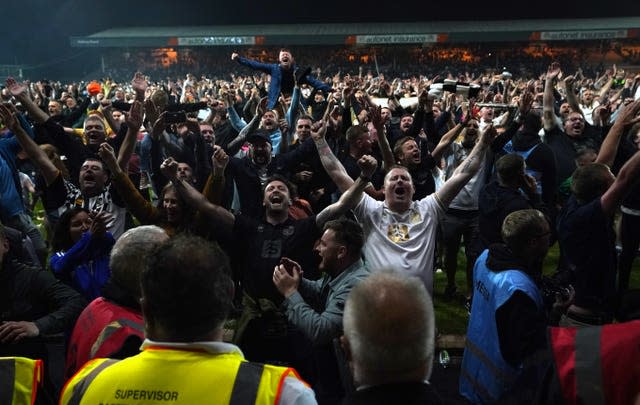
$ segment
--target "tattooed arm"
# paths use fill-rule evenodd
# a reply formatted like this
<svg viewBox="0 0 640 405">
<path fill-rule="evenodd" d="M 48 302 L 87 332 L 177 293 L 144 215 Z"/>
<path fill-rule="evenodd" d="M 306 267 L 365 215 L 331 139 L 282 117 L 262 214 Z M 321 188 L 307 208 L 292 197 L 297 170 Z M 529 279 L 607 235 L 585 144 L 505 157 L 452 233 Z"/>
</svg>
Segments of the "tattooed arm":
<svg viewBox="0 0 640 405">
<path fill-rule="evenodd" d="M 319 121 L 312 126 L 311 135 L 314 141 L 320 157 L 321 162 L 327 173 L 338 188 L 343 193 L 353 185 L 354 181 L 347 173 L 344 167 L 332 151 L 325 138 L 326 128 L 326 121 Z"/>
<path fill-rule="evenodd" d="M 497 134 L 495 128 L 490 124 L 481 134 L 476 144 L 471 152 L 468 156 L 456 169 L 450 178 L 444 184 L 439 191 L 436 192 L 436 196 L 443 206 L 443 208 L 447 208 L 451 202 L 460 191 L 479 170 L 484 161 L 485 154 L 487 149 Z"/>
</svg>

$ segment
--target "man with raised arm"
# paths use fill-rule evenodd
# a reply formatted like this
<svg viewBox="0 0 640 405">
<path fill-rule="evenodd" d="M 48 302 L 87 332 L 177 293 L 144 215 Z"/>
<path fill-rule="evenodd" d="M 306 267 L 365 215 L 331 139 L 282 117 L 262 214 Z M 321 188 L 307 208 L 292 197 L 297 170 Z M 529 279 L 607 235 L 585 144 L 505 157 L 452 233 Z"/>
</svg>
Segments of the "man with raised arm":
<svg viewBox="0 0 640 405">
<path fill-rule="evenodd" d="M 116 239 L 124 232 L 126 210 L 119 196 L 112 190 L 107 169 L 98 156 L 87 156 L 79 169 L 78 181 L 79 187 L 63 178 L 61 173 L 44 152 L 26 132 L 17 119 L 17 113 L 5 106 L 0 106 L 0 116 L 4 123 L 12 130 L 21 146 L 40 171 L 46 183 L 45 193 L 49 211 L 57 211 L 59 215 L 73 207 L 83 207 L 91 211 L 101 212 L 105 211 L 109 213 L 107 228 Z M 130 128 L 139 128 L 142 121 L 142 110 L 140 102 L 135 102 L 132 106 L 127 121 Z"/>
<path fill-rule="evenodd" d="M 274 285 L 272 279 L 274 269 L 284 257 L 294 260 L 305 270 L 305 276 L 312 279 L 317 277 L 317 264 L 313 249 L 325 223 L 344 214 L 360 201 L 363 190 L 368 183 L 366 179 L 375 170 L 377 163 L 372 156 L 363 156 L 360 160 L 363 177 L 351 183 L 352 187 L 342 195 L 339 201 L 329 206 L 316 215 L 297 220 L 289 216 L 291 201 L 289 182 L 281 176 L 270 177 L 265 184 L 263 199 L 265 214 L 263 219 L 259 219 L 233 214 L 221 206 L 210 203 L 188 183 L 178 178 L 176 172 L 177 163 L 170 158 L 162 164 L 163 174 L 172 181 L 176 189 L 190 206 L 207 216 L 219 234 L 229 237 L 220 244 L 228 247 L 242 291 L 243 312 L 238 321 L 234 341 L 238 343 L 247 357 L 251 361 L 289 363 L 293 361 L 296 330 L 288 329 L 285 315 L 280 308 L 283 298 Z M 220 149 L 214 157 L 214 165 L 225 166 L 229 156 Z"/>
<path fill-rule="evenodd" d="M 488 126 L 480 135 L 479 140 L 467 158 L 444 184 L 440 190 L 417 201 L 411 201 L 415 190 L 409 170 L 402 166 L 395 166 L 388 171 L 384 180 L 384 201 L 377 201 L 368 196 L 364 196 L 354 210 L 357 219 L 363 226 L 365 237 L 364 257 L 368 267 L 374 272 L 386 268 L 394 268 L 408 275 L 418 276 L 431 294 L 433 287 L 433 268 L 437 229 L 439 221 L 444 212 L 456 195 L 480 168 L 486 149 L 497 133 L 492 126 Z M 325 139 L 326 128 L 321 124 L 311 132 L 325 169 L 340 190 L 344 191 L 353 185 L 354 180 L 349 177 L 344 168 L 332 151 Z M 369 181 L 368 177 L 360 175 L 360 180 Z"/>
</svg>

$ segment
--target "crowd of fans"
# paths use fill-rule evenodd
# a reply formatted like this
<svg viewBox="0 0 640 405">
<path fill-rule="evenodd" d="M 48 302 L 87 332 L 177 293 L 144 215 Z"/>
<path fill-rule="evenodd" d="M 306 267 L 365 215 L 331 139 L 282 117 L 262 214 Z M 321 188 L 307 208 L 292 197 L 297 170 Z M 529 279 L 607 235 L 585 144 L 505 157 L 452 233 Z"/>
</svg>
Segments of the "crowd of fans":
<svg viewBox="0 0 640 405">
<path fill-rule="evenodd" d="M 240 403 L 385 403 L 383 398 L 404 398 L 398 402 L 445 400 L 428 383 L 434 351 L 433 274 L 441 266 L 448 276 L 442 298 L 467 307 L 470 315 L 459 393 L 474 404 L 505 400 L 531 402 L 585 400 L 597 395 L 626 402 L 640 393 L 637 367 L 630 369 L 622 387 L 606 379 L 598 392 L 567 389 L 568 364 L 556 364 L 564 351 L 576 350 L 584 329 L 615 341 L 623 362 L 638 360 L 640 298 L 629 277 L 640 242 L 640 73 L 609 66 L 585 65 L 577 52 L 547 58 L 516 51 L 508 57 L 509 71 L 484 68 L 487 61 L 459 49 L 435 49 L 416 57 L 387 50 L 375 61 L 337 56 L 319 61 L 317 54 L 282 49 L 258 59 L 232 51 L 224 61 L 190 54 L 189 63 L 156 70 L 133 54 L 108 78 L 65 84 L 54 81 L 5 81 L 0 108 L 0 356 L 44 360 L 44 383 L 36 402 L 87 403 L 159 400 L 202 404 L 207 391 L 221 404 L 231 398 Z M 543 274 L 542 264 L 550 246 L 559 246 L 560 262 L 554 274 Z M 457 256 L 464 241 L 466 287 L 456 285 Z M 35 226 L 34 206 L 39 199 L 44 211 L 44 226 Z M 559 373 L 560 388 L 546 380 L 549 370 Z M 191 381 L 186 367 L 204 357 Z M 611 346 L 587 354 L 599 360 Z M 208 375 L 228 375 L 217 383 L 206 382 Z M 573 331 L 576 343 L 572 347 L 563 331 Z M 259 369 L 245 368 L 243 356 Z M 63 366 L 52 353 L 67 356 Z M 33 371 L 43 364 L 26 362 Z M 606 329 L 613 322 L 622 329 Z"/>
</svg>

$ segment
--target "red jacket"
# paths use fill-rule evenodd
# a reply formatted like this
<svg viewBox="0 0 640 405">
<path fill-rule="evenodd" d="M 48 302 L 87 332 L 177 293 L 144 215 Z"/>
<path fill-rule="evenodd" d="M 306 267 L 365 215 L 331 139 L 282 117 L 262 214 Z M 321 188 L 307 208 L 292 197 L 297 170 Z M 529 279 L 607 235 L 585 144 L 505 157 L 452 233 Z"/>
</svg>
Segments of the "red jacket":
<svg viewBox="0 0 640 405">
<path fill-rule="evenodd" d="M 141 312 L 119 305 L 102 297 L 98 297 L 85 308 L 77 320 L 70 339 L 65 367 L 65 379 L 68 379 L 89 360 L 96 358 L 104 358 L 111 357 L 121 350 L 126 340 L 131 337 L 144 341 L 144 324 Z"/>
<path fill-rule="evenodd" d="M 640 320 L 582 328 L 562 327 L 550 327 L 550 336 L 556 368 L 561 390 L 566 404 L 595 403 L 620 404 L 633 404 L 640 393 Z"/>
</svg>

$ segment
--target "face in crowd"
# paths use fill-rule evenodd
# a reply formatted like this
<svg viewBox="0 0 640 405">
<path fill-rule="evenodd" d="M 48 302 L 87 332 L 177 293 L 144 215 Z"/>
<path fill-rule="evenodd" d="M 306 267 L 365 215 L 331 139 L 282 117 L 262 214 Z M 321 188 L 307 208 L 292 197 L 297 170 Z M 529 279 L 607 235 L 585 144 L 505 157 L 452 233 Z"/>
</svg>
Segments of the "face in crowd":
<svg viewBox="0 0 640 405">
<path fill-rule="evenodd" d="M 192 183 L 194 178 L 193 175 L 193 171 L 189 164 L 185 163 L 178 163 L 177 172 L 177 177 L 182 180 L 184 180 L 189 183 Z"/>
<path fill-rule="evenodd" d="M 410 207 L 415 191 L 411 176 L 405 168 L 395 167 L 386 174 L 384 182 L 384 191 L 386 204 L 391 210 L 399 212 L 404 211 Z"/>
<path fill-rule="evenodd" d="M 296 128 L 296 133 L 300 142 L 304 141 L 305 140 L 310 137 L 311 134 L 311 130 L 312 122 L 310 119 L 306 118 L 301 118 L 297 121 Z"/>
<path fill-rule="evenodd" d="M 175 224 L 180 222 L 182 218 L 183 214 L 183 209 L 182 207 L 176 191 L 173 187 L 169 187 L 165 189 L 162 199 L 163 208 L 166 214 L 167 221 L 171 224 Z"/>
<path fill-rule="evenodd" d="M 211 144 L 215 143 L 215 136 L 214 131 L 212 125 L 206 124 L 200 124 L 200 132 L 205 142 Z"/>
<path fill-rule="evenodd" d="M 281 50 L 279 54 L 279 58 L 280 66 L 283 68 L 287 69 L 291 68 L 294 62 L 294 59 L 292 55 L 289 51 L 285 50 Z"/>
<path fill-rule="evenodd" d="M 275 112 L 273 111 L 266 111 L 261 120 L 261 127 L 266 130 L 268 131 L 272 131 L 276 130 L 278 123 L 278 118 Z"/>
<path fill-rule="evenodd" d="M 346 248 L 343 244 L 339 243 L 336 239 L 335 231 L 332 229 L 327 229 L 321 237 L 315 249 L 321 259 L 318 269 L 329 274 L 334 274 L 338 267 L 339 258 L 346 253 Z"/>
<path fill-rule="evenodd" d="M 265 140 L 258 139 L 253 141 L 250 145 L 249 156 L 253 161 L 256 165 L 262 166 L 266 165 L 270 162 L 272 150 L 271 144 Z"/>
<path fill-rule="evenodd" d="M 81 192 L 87 197 L 92 197 L 98 195 L 103 191 L 108 178 L 108 173 L 100 160 L 91 159 L 87 159 L 80 168 L 79 181 Z"/>
<path fill-rule="evenodd" d="M 94 116 L 90 116 L 85 120 L 84 125 L 84 135 L 87 145 L 92 146 L 97 148 L 101 143 L 105 142 L 106 138 L 106 134 L 105 127 L 103 121 L 99 118 Z"/>
<path fill-rule="evenodd" d="M 289 190 L 286 184 L 279 180 L 274 180 L 267 184 L 264 191 L 263 204 L 266 207 L 267 211 L 277 212 L 278 211 L 288 211 L 291 204 L 291 199 Z"/>
<path fill-rule="evenodd" d="M 576 112 L 571 112 L 567 117 L 564 123 L 564 130 L 567 135 L 571 137 L 577 137 L 581 136 L 584 131 L 585 123 L 584 119 L 580 113 Z"/>
</svg>

